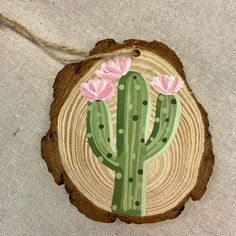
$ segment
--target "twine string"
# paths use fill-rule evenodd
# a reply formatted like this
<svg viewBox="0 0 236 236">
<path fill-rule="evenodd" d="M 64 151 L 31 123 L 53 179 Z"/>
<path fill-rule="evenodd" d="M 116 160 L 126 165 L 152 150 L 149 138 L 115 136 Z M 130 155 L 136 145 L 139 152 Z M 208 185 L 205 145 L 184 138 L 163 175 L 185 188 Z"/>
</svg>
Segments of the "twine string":
<svg viewBox="0 0 236 236">
<path fill-rule="evenodd" d="M 130 55 L 131 57 L 135 56 L 139 56 L 140 52 L 140 50 L 136 48 L 129 50 L 128 51 L 124 53 L 120 52 L 100 53 L 101 54 L 90 55 L 86 52 L 70 47 L 56 43 L 45 40 L 37 36 L 21 24 L 4 16 L 0 13 L 0 25 L 5 25 L 5 26 L 10 28 L 21 35 L 26 38 L 40 47 L 51 57 L 64 64 L 69 63 L 85 61 L 90 59 L 94 59 L 99 58 L 106 59 L 117 56 L 122 55 Z M 63 52 L 64 53 L 70 55 L 75 56 L 77 56 L 73 58 L 69 58 L 65 56 L 61 56 L 56 53 L 55 51 Z"/>
</svg>

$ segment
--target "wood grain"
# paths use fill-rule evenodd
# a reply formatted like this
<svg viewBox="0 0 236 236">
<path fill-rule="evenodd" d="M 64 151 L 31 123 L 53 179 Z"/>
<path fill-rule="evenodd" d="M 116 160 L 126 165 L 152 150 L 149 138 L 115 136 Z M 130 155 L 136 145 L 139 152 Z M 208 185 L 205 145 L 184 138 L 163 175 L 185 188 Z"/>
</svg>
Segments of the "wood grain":
<svg viewBox="0 0 236 236">
<path fill-rule="evenodd" d="M 42 156 L 45 161 L 57 184 L 64 184 L 71 201 L 79 210 L 91 219 L 104 222 L 112 222 L 119 218 L 124 222 L 145 223 L 159 221 L 176 217 L 182 212 L 185 203 L 190 197 L 194 200 L 199 200 L 205 192 L 207 183 L 212 172 L 214 157 L 212 150 L 211 136 L 208 130 L 208 121 L 206 112 L 196 99 L 187 83 L 182 64 L 174 52 L 165 45 L 156 41 L 148 42 L 137 40 L 127 40 L 120 44 L 111 39 L 99 41 L 90 53 L 94 54 L 118 51 L 124 52 L 128 49 L 135 47 L 140 49 L 141 55 L 134 58 L 131 69 L 142 73 L 147 78 L 163 73 L 176 75 L 185 80 L 185 85 L 179 94 L 182 106 L 182 113 L 178 130 L 175 138 L 169 149 L 159 158 L 151 161 L 147 167 L 147 178 L 146 211 L 144 217 L 128 217 L 116 215 L 110 211 L 113 190 L 114 174 L 111 170 L 98 162 L 86 141 L 86 114 L 87 104 L 80 94 L 79 87 L 80 83 L 95 78 L 94 71 L 100 66 L 103 61 L 99 59 L 91 60 L 77 64 L 68 64 L 58 75 L 54 84 L 54 99 L 50 111 L 51 127 L 42 140 Z M 112 114 L 112 122 L 115 133 L 116 107 L 116 95 L 108 104 Z M 156 94 L 152 90 L 152 102 L 156 100 Z M 153 107 L 151 123 L 153 122 L 155 112 Z"/>
</svg>

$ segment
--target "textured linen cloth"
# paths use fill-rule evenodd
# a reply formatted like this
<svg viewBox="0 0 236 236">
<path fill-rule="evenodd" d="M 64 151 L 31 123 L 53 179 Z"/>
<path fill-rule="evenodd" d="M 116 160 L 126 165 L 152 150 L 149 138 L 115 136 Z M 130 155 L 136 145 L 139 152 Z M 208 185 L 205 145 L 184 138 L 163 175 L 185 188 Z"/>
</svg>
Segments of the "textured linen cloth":
<svg viewBox="0 0 236 236">
<path fill-rule="evenodd" d="M 174 49 L 183 62 L 188 81 L 196 96 L 209 114 L 210 130 L 213 136 L 215 159 L 214 171 L 208 185 L 208 189 L 200 201 L 188 201 L 182 214 L 176 219 L 157 223 L 141 225 L 129 224 L 118 221 L 112 224 L 94 222 L 83 215 L 70 203 L 64 186 L 57 186 L 48 170 L 45 162 L 41 158 L 39 142 L 49 128 L 49 113 L 53 90 L 52 86 L 55 78 L 62 65 L 49 57 L 38 47 L 6 27 L 0 26 L 0 190 L 0 236 L 7 236 L 52 236 L 75 235 L 140 236 L 173 235 L 177 236 L 206 235 L 236 235 L 236 124 L 235 120 L 236 108 L 236 0 L 190 0 L 186 1 L 124 0 L 85 1 L 79 0 L 40 0 L 36 1 L 24 0 L 0 0 L 0 12 L 22 23 L 42 38 L 88 51 L 97 41 L 106 38 L 113 38 L 119 42 L 131 38 L 162 41 Z"/>
</svg>

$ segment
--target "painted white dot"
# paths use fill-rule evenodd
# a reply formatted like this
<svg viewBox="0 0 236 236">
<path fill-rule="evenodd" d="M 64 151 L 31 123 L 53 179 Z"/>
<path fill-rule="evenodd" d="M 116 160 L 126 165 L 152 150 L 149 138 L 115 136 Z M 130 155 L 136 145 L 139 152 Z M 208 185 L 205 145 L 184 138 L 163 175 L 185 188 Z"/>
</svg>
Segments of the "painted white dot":
<svg viewBox="0 0 236 236">
<path fill-rule="evenodd" d="M 120 85 L 119 86 L 119 90 L 124 90 L 125 88 L 126 87 L 122 84 Z"/>
<path fill-rule="evenodd" d="M 150 137 L 150 138 L 151 143 L 154 139 L 154 137 Z"/>
<path fill-rule="evenodd" d="M 101 156 L 99 156 L 98 159 L 99 162 L 103 162 L 103 157 Z"/>
<path fill-rule="evenodd" d="M 155 121 L 157 124 L 160 120 L 160 118 L 158 117 L 157 118 L 156 116 Z"/>
<path fill-rule="evenodd" d="M 129 104 L 128 107 L 129 111 L 130 110 L 133 108 L 133 104 Z"/>
<path fill-rule="evenodd" d="M 131 158 L 134 159 L 136 158 L 136 154 L 134 152 L 132 155 L 131 153 Z"/>
<path fill-rule="evenodd" d="M 117 210 L 117 205 L 112 205 L 112 210 L 115 210 L 113 211 Z"/>
<path fill-rule="evenodd" d="M 135 89 L 138 90 L 140 90 L 141 87 L 138 83 L 136 86 L 135 84 Z"/>
<path fill-rule="evenodd" d="M 123 134 L 123 129 L 119 129 L 118 133 L 119 131 L 119 134 Z"/>
<path fill-rule="evenodd" d="M 87 137 L 90 138 L 92 137 L 92 134 L 91 133 L 87 133 Z"/>
<path fill-rule="evenodd" d="M 121 179 L 122 175 L 122 173 L 118 172 L 117 172 L 115 176 L 117 180 L 118 179 Z"/>
<path fill-rule="evenodd" d="M 165 100 L 164 99 L 164 96 L 163 95 L 159 95 L 158 99 L 161 101 Z"/>
<path fill-rule="evenodd" d="M 162 111 L 163 113 L 167 113 L 168 109 L 167 111 L 167 108 L 163 108 Z"/>
</svg>

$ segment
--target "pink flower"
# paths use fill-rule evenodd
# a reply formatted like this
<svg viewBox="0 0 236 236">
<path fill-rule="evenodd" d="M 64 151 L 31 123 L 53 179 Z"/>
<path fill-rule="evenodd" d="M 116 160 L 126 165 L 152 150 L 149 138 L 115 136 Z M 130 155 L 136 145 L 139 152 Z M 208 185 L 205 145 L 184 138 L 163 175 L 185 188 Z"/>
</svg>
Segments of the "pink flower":
<svg viewBox="0 0 236 236">
<path fill-rule="evenodd" d="M 110 80 L 110 81 L 119 79 L 120 78 L 127 73 L 131 66 L 131 57 L 129 56 L 121 55 L 123 56 L 118 56 L 113 58 L 102 64 L 100 70 L 96 70 L 95 73 L 98 76 L 106 80 Z"/>
<path fill-rule="evenodd" d="M 169 95 L 177 93 L 183 86 L 184 82 L 183 80 L 175 77 L 171 75 L 172 76 L 166 75 L 161 75 L 158 77 L 154 77 L 151 83 L 155 90 L 160 93 L 164 95 Z"/>
<path fill-rule="evenodd" d="M 89 80 L 89 82 L 87 83 L 82 83 L 80 86 L 80 90 L 83 95 L 88 101 L 101 100 L 107 100 L 111 99 L 114 93 L 115 89 L 114 85 L 112 84 L 107 84 L 106 82 L 99 79 L 95 80 Z"/>
</svg>

